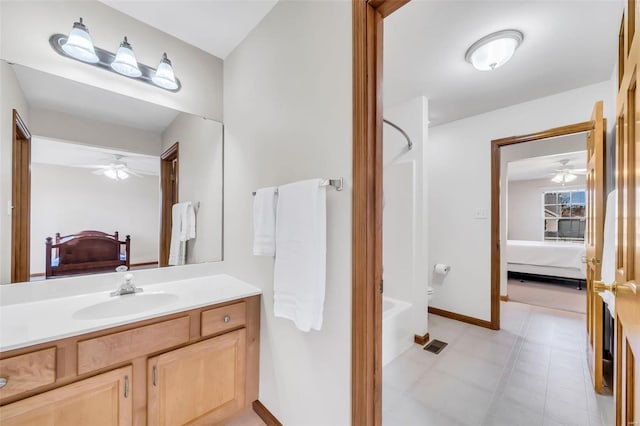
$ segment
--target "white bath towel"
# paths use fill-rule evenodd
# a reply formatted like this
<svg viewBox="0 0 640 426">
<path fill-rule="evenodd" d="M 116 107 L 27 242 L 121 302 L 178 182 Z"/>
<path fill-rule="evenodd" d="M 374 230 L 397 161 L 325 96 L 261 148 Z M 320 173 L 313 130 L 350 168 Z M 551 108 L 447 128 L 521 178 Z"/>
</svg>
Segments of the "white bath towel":
<svg viewBox="0 0 640 426">
<path fill-rule="evenodd" d="M 322 325 L 326 275 L 326 187 L 320 185 L 322 181 L 318 178 L 280 186 L 278 196 L 276 222 L 276 254 L 274 272 L 274 316 L 292 320 L 298 329 L 307 332 L 312 329 L 320 330 Z"/>
<path fill-rule="evenodd" d="M 261 256 L 275 256 L 275 250 L 276 212 L 276 187 L 269 187 L 257 190 L 254 197 L 253 212 L 254 239 L 253 244 L 253 254 Z"/>
<path fill-rule="evenodd" d="M 186 263 L 186 241 L 196 238 L 196 224 L 195 211 L 191 202 L 176 203 L 172 207 L 172 224 L 170 250 L 168 262 L 169 265 L 182 265 Z"/>
</svg>

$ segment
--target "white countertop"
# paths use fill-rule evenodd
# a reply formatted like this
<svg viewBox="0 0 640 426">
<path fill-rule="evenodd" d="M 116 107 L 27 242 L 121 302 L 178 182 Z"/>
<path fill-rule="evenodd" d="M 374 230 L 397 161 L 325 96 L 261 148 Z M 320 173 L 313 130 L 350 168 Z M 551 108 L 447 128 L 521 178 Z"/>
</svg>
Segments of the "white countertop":
<svg viewBox="0 0 640 426">
<path fill-rule="evenodd" d="M 142 285 L 144 292 L 138 294 L 111 297 L 109 293 L 117 288 L 115 284 L 111 290 L 0 306 L 0 351 L 6 351 L 122 325 L 206 306 L 261 294 L 260 289 L 228 275 L 221 274 L 152 284 Z M 117 312 L 118 308 L 117 298 L 123 298 L 122 308 L 126 309 L 131 299 L 125 299 L 164 293 L 175 297 L 166 296 L 160 306 L 150 306 L 134 313 L 128 313 Z M 110 305 L 99 305 L 108 307 L 108 313 L 101 318 L 88 318 L 77 311 L 85 312 L 95 305 L 105 303 Z M 48 285 L 55 286 L 55 280 Z M 161 295 L 158 300 L 164 299 Z"/>
</svg>

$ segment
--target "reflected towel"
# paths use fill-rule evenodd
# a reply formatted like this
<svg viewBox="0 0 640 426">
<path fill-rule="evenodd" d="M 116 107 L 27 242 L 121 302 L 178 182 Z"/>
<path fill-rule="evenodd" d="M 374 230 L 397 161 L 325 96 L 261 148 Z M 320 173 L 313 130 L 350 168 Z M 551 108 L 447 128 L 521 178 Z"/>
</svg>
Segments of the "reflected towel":
<svg viewBox="0 0 640 426">
<path fill-rule="evenodd" d="M 276 187 L 269 187 L 257 190 L 254 197 L 253 212 L 254 239 L 253 244 L 253 254 L 261 256 L 275 256 L 275 250 L 276 214 Z"/>
<path fill-rule="evenodd" d="M 168 262 L 169 265 L 182 265 L 186 263 L 186 241 L 195 238 L 196 234 L 196 230 L 195 211 L 191 202 L 176 203 L 172 207 L 172 224 L 170 250 Z"/>
<path fill-rule="evenodd" d="M 322 325 L 326 275 L 326 187 L 320 185 L 322 181 L 318 178 L 285 185 L 279 187 L 276 221 L 276 254 L 274 270 L 274 316 L 292 320 L 298 329 L 307 332 L 312 329 L 320 330 Z"/>
</svg>

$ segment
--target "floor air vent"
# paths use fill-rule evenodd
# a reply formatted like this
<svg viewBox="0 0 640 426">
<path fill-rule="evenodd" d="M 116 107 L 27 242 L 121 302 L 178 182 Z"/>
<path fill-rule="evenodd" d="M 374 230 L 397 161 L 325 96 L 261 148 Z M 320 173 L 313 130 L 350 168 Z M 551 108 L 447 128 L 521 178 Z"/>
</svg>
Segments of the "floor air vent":
<svg viewBox="0 0 640 426">
<path fill-rule="evenodd" d="M 448 344 L 445 342 L 439 340 L 435 340 L 435 339 L 430 342 L 424 347 L 424 350 L 431 352 L 435 354 L 439 354 Z"/>
</svg>

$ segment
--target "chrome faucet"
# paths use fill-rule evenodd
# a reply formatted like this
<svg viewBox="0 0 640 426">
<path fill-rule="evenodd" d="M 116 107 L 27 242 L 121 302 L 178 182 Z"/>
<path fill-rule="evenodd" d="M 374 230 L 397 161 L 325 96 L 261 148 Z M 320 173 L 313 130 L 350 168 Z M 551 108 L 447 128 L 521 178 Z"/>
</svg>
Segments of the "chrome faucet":
<svg viewBox="0 0 640 426">
<path fill-rule="evenodd" d="M 120 284 L 119 289 L 109 294 L 112 296 L 120 296 L 130 294 L 138 293 L 143 291 L 143 289 L 136 287 L 133 283 L 133 274 L 129 273 L 124 275 L 124 281 Z"/>
</svg>

